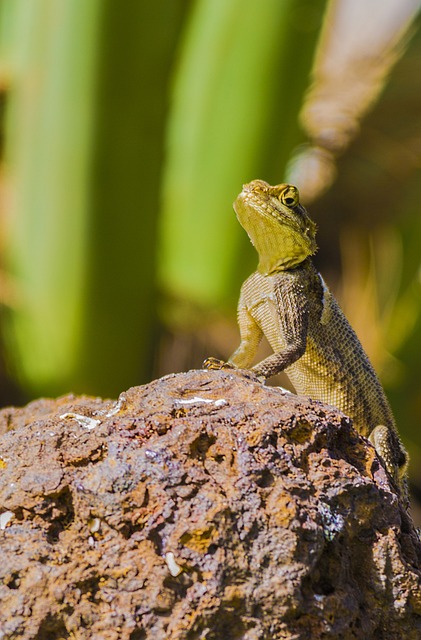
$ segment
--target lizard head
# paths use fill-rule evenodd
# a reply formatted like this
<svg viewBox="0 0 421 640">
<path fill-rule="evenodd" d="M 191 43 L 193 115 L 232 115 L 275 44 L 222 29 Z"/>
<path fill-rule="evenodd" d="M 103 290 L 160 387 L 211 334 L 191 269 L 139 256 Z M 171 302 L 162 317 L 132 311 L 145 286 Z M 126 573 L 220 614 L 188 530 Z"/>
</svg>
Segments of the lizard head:
<svg viewBox="0 0 421 640">
<path fill-rule="evenodd" d="M 267 274 L 296 267 L 317 250 L 315 239 L 316 225 L 309 217 L 305 209 L 299 202 L 299 192 L 295 186 L 287 184 L 272 186 L 261 180 L 255 180 L 244 186 L 234 203 L 234 207 L 237 217 L 259 254 L 259 262 L 258 271 Z"/>
</svg>

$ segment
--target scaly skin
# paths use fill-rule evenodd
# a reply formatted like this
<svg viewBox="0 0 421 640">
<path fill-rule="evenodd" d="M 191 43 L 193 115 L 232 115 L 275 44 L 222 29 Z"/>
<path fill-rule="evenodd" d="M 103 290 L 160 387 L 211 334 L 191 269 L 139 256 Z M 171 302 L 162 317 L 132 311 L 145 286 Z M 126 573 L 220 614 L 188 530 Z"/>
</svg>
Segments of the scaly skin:
<svg viewBox="0 0 421 640">
<path fill-rule="evenodd" d="M 406 472 L 408 456 L 399 438 L 390 406 L 374 370 L 355 333 L 309 257 L 316 252 L 315 233 L 316 227 L 299 201 L 298 191 L 293 185 L 281 184 L 273 187 L 259 179 L 245 185 L 235 202 L 234 207 L 239 221 L 248 234 L 259 255 L 258 269 L 242 285 L 238 309 L 238 319 L 242 343 L 226 363 L 209 357 L 203 366 L 210 368 L 234 367 L 251 370 L 265 379 L 284 370 L 299 393 L 333 405 L 352 418 L 354 425 L 362 435 L 369 437 L 404 498 L 407 499 Z M 264 334 L 275 353 L 252 367 L 258 346 Z"/>
</svg>

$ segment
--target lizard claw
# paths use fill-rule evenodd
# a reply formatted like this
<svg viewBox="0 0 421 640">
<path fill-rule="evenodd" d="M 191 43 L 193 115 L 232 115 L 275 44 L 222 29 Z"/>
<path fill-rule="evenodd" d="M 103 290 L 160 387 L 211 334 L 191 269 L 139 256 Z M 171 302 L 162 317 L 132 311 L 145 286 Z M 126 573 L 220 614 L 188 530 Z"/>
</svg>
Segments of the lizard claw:
<svg viewBox="0 0 421 640">
<path fill-rule="evenodd" d="M 202 365 L 204 369 L 214 370 L 229 369 L 235 369 L 234 365 L 214 357 L 209 357 L 204 360 L 203 365 Z"/>
</svg>

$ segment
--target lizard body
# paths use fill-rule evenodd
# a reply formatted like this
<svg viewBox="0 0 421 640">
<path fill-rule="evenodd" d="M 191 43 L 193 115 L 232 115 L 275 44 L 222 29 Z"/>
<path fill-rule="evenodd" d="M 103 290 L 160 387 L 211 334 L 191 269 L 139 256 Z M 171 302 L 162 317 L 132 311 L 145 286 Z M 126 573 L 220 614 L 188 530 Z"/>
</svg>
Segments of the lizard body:
<svg viewBox="0 0 421 640">
<path fill-rule="evenodd" d="M 238 218 L 259 253 L 259 268 L 242 285 L 238 309 L 238 320 L 242 342 L 226 364 L 211 357 L 204 364 L 209 368 L 235 367 L 252 370 L 259 376 L 267 378 L 281 371 L 285 371 L 299 394 L 331 404 L 352 418 L 355 427 L 362 435 L 369 437 L 403 495 L 407 497 L 406 480 L 407 454 L 399 438 L 391 409 L 379 380 L 359 340 L 336 301 L 309 258 L 316 251 L 315 234 L 316 227 L 299 201 L 298 189 L 290 185 L 271 186 L 260 179 L 244 186 L 234 205 Z M 264 334 L 274 353 L 252 367 L 257 349 Z"/>
</svg>

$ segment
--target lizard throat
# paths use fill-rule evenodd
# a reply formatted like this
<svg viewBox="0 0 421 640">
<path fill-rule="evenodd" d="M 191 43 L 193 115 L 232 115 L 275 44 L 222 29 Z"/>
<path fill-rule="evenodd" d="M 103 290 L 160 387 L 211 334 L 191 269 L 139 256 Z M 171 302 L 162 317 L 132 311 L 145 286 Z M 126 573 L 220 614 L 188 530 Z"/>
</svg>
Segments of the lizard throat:
<svg viewBox="0 0 421 640">
<path fill-rule="evenodd" d="M 265 275 L 294 268 L 300 264 L 316 251 L 316 245 L 313 234 L 307 236 L 300 227 L 287 220 L 280 220 L 254 206 L 250 206 L 238 199 L 235 204 L 235 208 L 238 220 L 247 233 L 259 256 L 258 271 Z"/>
<path fill-rule="evenodd" d="M 302 239 L 298 234 L 290 229 L 288 229 L 288 233 L 274 234 L 269 233 L 263 235 L 259 234 L 253 239 L 251 233 L 248 234 L 259 255 L 258 271 L 266 275 L 281 271 L 295 268 L 310 256 L 313 252 L 310 246 L 303 244 Z"/>
</svg>

